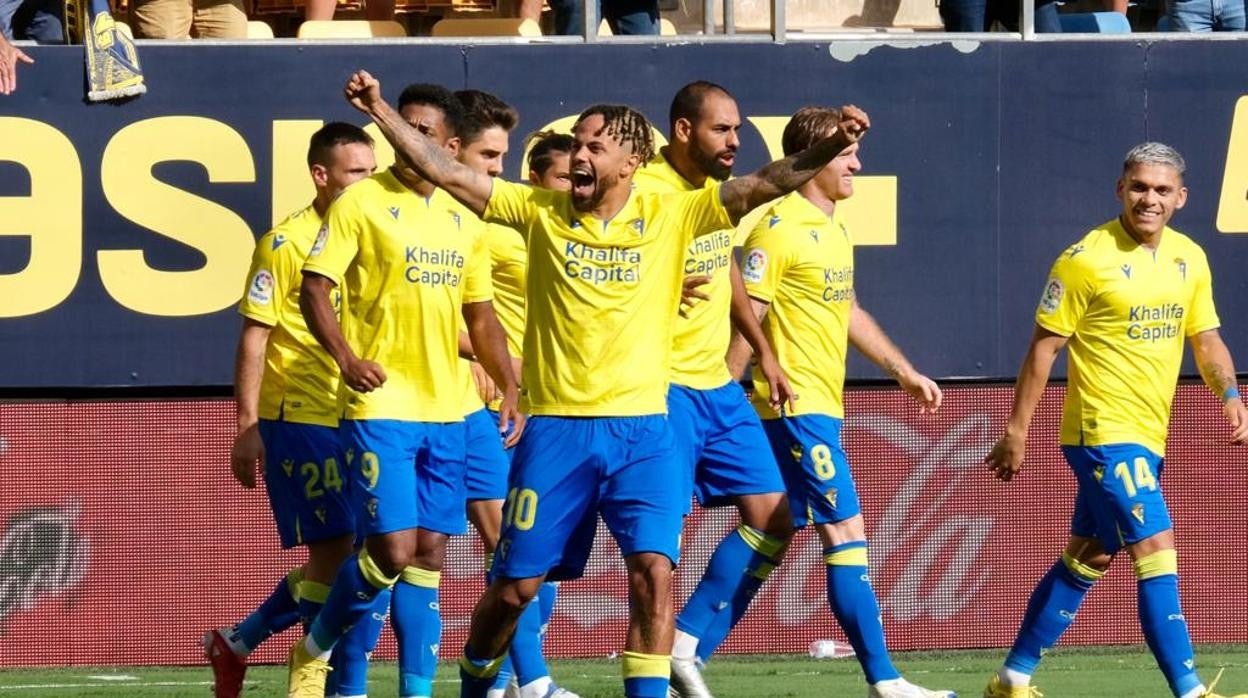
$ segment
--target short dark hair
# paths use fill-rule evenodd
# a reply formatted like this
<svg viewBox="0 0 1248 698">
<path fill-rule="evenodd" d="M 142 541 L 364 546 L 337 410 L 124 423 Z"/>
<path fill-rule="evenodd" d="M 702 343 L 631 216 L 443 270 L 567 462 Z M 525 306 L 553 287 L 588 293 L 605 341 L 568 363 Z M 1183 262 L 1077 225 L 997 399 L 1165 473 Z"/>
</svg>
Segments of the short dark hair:
<svg viewBox="0 0 1248 698">
<path fill-rule="evenodd" d="M 604 120 L 603 132 L 611 136 L 614 141 L 622 146 L 628 144 L 643 164 L 653 158 L 655 152 L 652 126 L 646 117 L 636 110 L 625 105 L 597 104 L 585 109 L 579 116 L 576 123 L 579 124 L 593 115 L 601 115 Z"/>
<path fill-rule="evenodd" d="M 807 106 L 797 111 L 786 125 L 782 135 L 782 148 L 784 156 L 789 156 L 807 149 L 819 141 L 831 135 L 843 117 L 839 109 L 828 107 Z"/>
<path fill-rule="evenodd" d="M 557 152 L 570 154 L 573 148 L 574 140 L 571 135 L 552 131 L 541 131 L 530 135 L 526 140 L 530 147 L 528 158 L 528 168 L 543 177 L 553 162 L 553 154 Z"/>
<path fill-rule="evenodd" d="M 519 120 L 519 115 L 516 109 L 493 94 L 474 89 L 458 90 L 454 94 L 463 108 L 465 116 L 458 133 L 463 144 L 474 142 L 486 129 L 497 127 L 509 132 L 516 126 Z"/>
<path fill-rule="evenodd" d="M 308 167 L 317 164 L 324 166 L 329 166 L 333 149 L 338 146 L 355 143 L 365 144 L 372 147 L 374 141 L 362 128 L 348 123 L 335 121 L 327 123 L 312 135 L 307 155 Z"/>
<path fill-rule="evenodd" d="M 673 98 L 669 111 L 669 127 L 673 132 L 676 122 L 682 118 L 694 122 L 700 114 L 702 105 L 707 95 L 716 92 L 720 93 L 727 97 L 733 98 L 727 89 L 715 83 L 699 80 L 690 83 L 681 88 Z"/>
<path fill-rule="evenodd" d="M 458 136 L 465 117 L 463 106 L 453 93 L 445 87 L 439 85 L 423 83 L 415 83 L 407 86 L 400 95 L 398 101 L 398 107 L 400 111 L 405 107 L 411 105 L 422 105 L 431 106 L 439 110 L 443 115 L 443 119 L 451 135 Z"/>
</svg>

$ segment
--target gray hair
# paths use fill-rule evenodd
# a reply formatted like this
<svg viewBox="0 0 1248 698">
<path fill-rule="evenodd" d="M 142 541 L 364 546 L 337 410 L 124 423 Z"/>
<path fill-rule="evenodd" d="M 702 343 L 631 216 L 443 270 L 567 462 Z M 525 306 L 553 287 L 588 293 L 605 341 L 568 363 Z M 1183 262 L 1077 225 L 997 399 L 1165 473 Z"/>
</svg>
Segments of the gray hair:
<svg viewBox="0 0 1248 698">
<path fill-rule="evenodd" d="M 1186 163 L 1182 156 L 1171 146 L 1157 142 L 1145 142 L 1134 147 L 1125 155 L 1123 166 L 1123 173 L 1127 172 L 1133 167 L 1140 164 L 1152 164 L 1168 166 L 1173 168 L 1181 175 L 1185 173 Z"/>
</svg>

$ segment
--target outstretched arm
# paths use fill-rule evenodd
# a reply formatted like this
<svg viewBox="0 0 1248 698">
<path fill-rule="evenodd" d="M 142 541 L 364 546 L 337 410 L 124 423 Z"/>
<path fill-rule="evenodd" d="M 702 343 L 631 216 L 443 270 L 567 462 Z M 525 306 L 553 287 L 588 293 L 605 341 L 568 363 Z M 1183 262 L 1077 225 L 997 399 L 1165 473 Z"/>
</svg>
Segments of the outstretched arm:
<svg viewBox="0 0 1248 698">
<path fill-rule="evenodd" d="M 1198 333 L 1190 337 L 1195 360 L 1204 382 L 1222 402 L 1223 412 L 1232 428 L 1231 443 L 1242 444 L 1248 441 L 1248 411 L 1239 395 L 1237 381 L 1231 356 L 1217 329 L 1213 329 Z"/>
<path fill-rule="evenodd" d="M 373 119 L 398 154 L 423 178 L 446 191 L 479 216 L 483 215 L 492 191 L 491 178 L 462 165 L 441 147 L 407 122 L 382 99 L 379 81 L 362 69 L 354 74 L 345 87 L 345 96 L 350 104 Z"/>
<path fill-rule="evenodd" d="M 997 478 L 1006 481 L 1010 481 L 1022 466 L 1027 435 L 1031 421 L 1049 378 L 1054 361 L 1069 339 L 1036 325 L 1028 349 L 1017 378 L 1012 406 L 1005 432 L 984 460 Z"/>
<path fill-rule="evenodd" d="M 865 112 L 850 104 L 841 108 L 842 119 L 832 134 L 803 151 L 770 163 L 753 173 L 724 183 L 721 188 L 721 200 L 734 225 L 746 214 L 754 208 L 797 189 L 812 178 L 837 155 L 861 139 L 870 127 L 869 120 Z"/>
</svg>

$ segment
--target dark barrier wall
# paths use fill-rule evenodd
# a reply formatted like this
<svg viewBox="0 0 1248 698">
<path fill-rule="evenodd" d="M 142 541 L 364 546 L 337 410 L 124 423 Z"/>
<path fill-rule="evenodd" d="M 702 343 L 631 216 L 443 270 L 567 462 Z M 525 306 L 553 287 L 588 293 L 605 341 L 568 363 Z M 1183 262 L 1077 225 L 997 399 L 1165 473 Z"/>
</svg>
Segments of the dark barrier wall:
<svg viewBox="0 0 1248 698">
<path fill-rule="evenodd" d="M 0 665 L 198 664 L 203 661 L 195 640 L 205 628 L 237 622 L 302 555 L 280 552 L 263 491 L 244 491 L 230 478 L 227 458 L 234 429 L 234 405 L 219 399 L 199 401 L 134 401 L 0 404 L 0 471 L 29 475 L 7 479 L 0 496 Z M 1010 485 L 993 482 L 980 462 L 1003 424 L 1013 391 L 1000 386 L 950 389 L 940 413 L 922 416 L 900 390 L 850 390 L 844 442 L 862 501 L 870 547 L 872 581 L 881 602 L 890 648 L 907 649 L 1009 646 L 1034 583 L 1050 568 L 1066 541 L 1075 483 L 1056 445 L 1061 389 L 1050 389 L 1038 409 L 1025 471 Z M 1212 396 L 1200 385 L 1178 390 L 1162 485 L 1175 523 L 1185 616 L 1196 642 L 1248 641 L 1248 605 L 1229 601 L 1248 595 L 1240 544 L 1248 535 L 1248 481 L 1241 476 L 1243 452 L 1226 444 L 1227 427 Z M 841 638 L 826 602 L 825 568 L 816 535 L 802 532 L 724 648 L 730 652 L 803 652 L 815 638 Z M 624 565 L 602 529 L 584 578 L 562 585 L 546 647 L 551 656 L 605 656 L 622 648 L 627 618 Z M 1123 558 L 1090 594 L 1064 644 L 1140 644 L 1131 561 Z M 440 586 L 444 650 L 454 656 L 465 640 L 470 611 L 481 591 L 484 559 L 475 535 L 453 537 Z M 692 591 L 709 555 L 737 516 L 729 510 L 697 510 L 686 524 L 675 596 L 682 601 Z M 294 634 L 266 641 L 251 662 L 282 662 Z M 382 656 L 393 657 L 393 641 L 387 631 Z"/>
<path fill-rule="evenodd" d="M 350 70 L 365 66 L 379 76 L 391 98 L 409 81 L 431 81 L 491 90 L 520 107 L 524 133 L 599 101 L 630 102 L 663 124 L 672 92 L 691 79 L 714 79 L 735 92 L 747 121 L 739 172 L 765 162 L 789 113 L 808 103 L 856 103 L 871 112 L 875 129 L 865 146 L 858 194 L 847 206 L 859 250 L 859 297 L 925 371 L 937 376 L 1012 376 L 1030 331 L 1031 315 L 1052 258 L 1085 230 L 1117 214 L 1113 188 L 1125 150 L 1146 138 L 1171 142 L 1189 158 L 1191 199 L 1175 222 L 1208 250 L 1229 346 L 1244 353 L 1248 296 L 1241 271 L 1248 262 L 1248 107 L 1239 108 L 1248 48 L 1243 42 L 963 43 L 895 47 L 854 42 L 842 44 L 626 46 L 142 46 L 150 94 L 124 106 L 84 104 L 81 50 L 56 47 L 31 49 L 36 65 L 20 67 L 20 91 L 0 101 L 0 386 L 217 385 L 228 383 L 238 320 L 231 307 L 241 293 L 252 237 L 310 198 L 303 158 L 307 135 L 324 119 L 358 119 L 339 97 Z M 519 144 L 514 144 L 507 175 L 519 176 Z M 855 357 L 850 377 L 876 375 Z"/>
</svg>

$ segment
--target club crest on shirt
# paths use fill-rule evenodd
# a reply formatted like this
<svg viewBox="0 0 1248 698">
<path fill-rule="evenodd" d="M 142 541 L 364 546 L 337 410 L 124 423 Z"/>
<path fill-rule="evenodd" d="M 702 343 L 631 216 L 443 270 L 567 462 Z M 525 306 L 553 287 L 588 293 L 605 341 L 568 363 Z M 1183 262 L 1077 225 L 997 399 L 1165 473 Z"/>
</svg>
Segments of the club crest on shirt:
<svg viewBox="0 0 1248 698">
<path fill-rule="evenodd" d="M 1175 258 L 1174 261 L 1181 276 L 1184 281 L 1186 281 L 1186 277 L 1187 267 L 1186 261 L 1182 258 Z"/>
<path fill-rule="evenodd" d="M 309 257 L 314 257 L 319 255 L 323 252 L 327 239 L 329 231 L 328 222 L 322 224 L 319 230 L 314 244 L 309 253 Z"/>
<path fill-rule="evenodd" d="M 748 251 L 745 257 L 742 272 L 742 276 L 746 282 L 755 283 L 761 282 L 765 268 L 767 264 L 767 255 L 760 249 L 755 248 Z"/>
<path fill-rule="evenodd" d="M 1064 287 L 1060 281 L 1055 278 L 1051 278 L 1046 284 L 1039 306 L 1040 312 L 1047 314 L 1055 313 L 1060 305 L 1064 292 Z"/>
<path fill-rule="evenodd" d="M 248 299 L 252 302 L 263 305 L 269 304 L 271 300 L 275 283 L 273 275 L 267 270 L 261 268 L 254 273 L 248 288 Z"/>
</svg>

